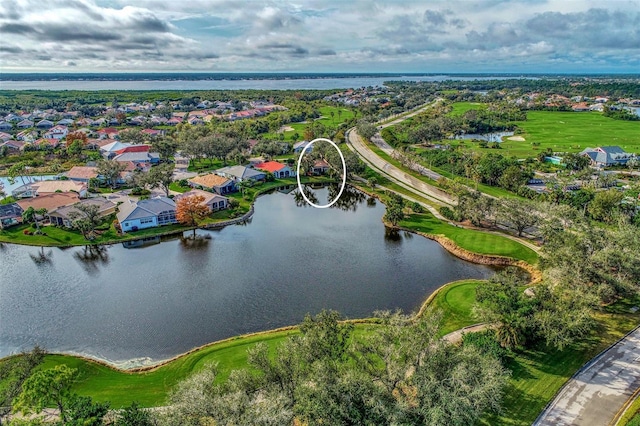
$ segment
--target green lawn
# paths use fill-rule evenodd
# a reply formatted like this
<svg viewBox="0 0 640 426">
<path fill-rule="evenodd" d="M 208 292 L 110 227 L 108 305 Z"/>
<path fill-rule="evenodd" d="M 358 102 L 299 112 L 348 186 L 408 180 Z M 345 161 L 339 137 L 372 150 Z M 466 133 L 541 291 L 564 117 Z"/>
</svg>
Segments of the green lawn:
<svg viewBox="0 0 640 426">
<path fill-rule="evenodd" d="M 524 142 L 510 141 L 506 139 L 501 144 L 502 149 L 499 151 L 504 155 L 513 155 L 519 158 L 534 157 L 540 152 L 550 148 L 555 152 L 579 152 L 588 147 L 617 145 L 629 152 L 640 152 L 640 122 L 617 120 L 606 117 L 597 112 L 565 112 L 543 111 L 529 111 L 527 115 L 527 121 L 515 122 L 523 132 L 520 136 L 525 138 Z M 467 144 L 468 146 L 473 145 L 475 149 L 480 149 L 474 144 Z M 540 145 L 534 147 L 531 143 L 539 143 Z"/>
<path fill-rule="evenodd" d="M 475 302 L 475 291 L 480 281 L 476 280 L 464 280 L 454 282 L 446 285 L 441 288 L 431 302 L 429 306 L 441 310 L 444 314 L 441 332 L 443 335 L 478 322 L 474 317 L 472 313 L 472 307 Z"/>
<path fill-rule="evenodd" d="M 352 109 L 343 107 L 333 106 L 325 106 L 318 108 L 322 118 L 315 120 L 331 128 L 335 128 L 342 123 L 349 121 L 354 117 L 354 113 Z M 304 132 L 309 123 L 305 122 L 306 123 L 290 123 L 286 125 L 292 128 L 294 130 L 287 130 L 283 132 L 285 141 L 294 142 L 301 140 L 304 136 Z M 267 139 L 278 140 L 279 138 L 278 133 L 272 132 L 261 135 Z M 296 133 L 298 134 L 298 138 L 293 138 Z M 331 112 L 335 113 L 333 117 L 331 117 Z M 339 111 L 341 112 L 339 116 Z"/>
<path fill-rule="evenodd" d="M 466 112 L 470 110 L 477 110 L 483 107 L 485 104 L 480 103 L 464 102 L 457 102 L 452 105 L 453 109 L 449 114 L 453 116 L 460 116 Z"/>
<path fill-rule="evenodd" d="M 620 419 L 618 426 L 640 426 L 640 397 L 636 397 L 636 398 L 633 402 L 627 409 Z"/>
<path fill-rule="evenodd" d="M 454 226 L 439 220 L 430 213 L 412 214 L 399 223 L 400 226 L 433 235 L 443 235 L 455 242 L 459 246 L 470 251 L 481 254 L 495 255 L 504 256 L 519 260 L 523 260 L 531 264 L 537 263 L 538 257 L 534 251 L 515 241 L 500 235 L 493 234 L 477 230 L 467 229 Z"/>
<path fill-rule="evenodd" d="M 597 325 L 588 338 L 581 342 L 573 345 L 563 351 L 542 347 L 537 350 L 529 350 L 509 358 L 507 366 L 513 373 L 505 393 L 505 410 L 501 416 L 487 416 L 484 423 L 490 425 L 498 424 L 507 425 L 530 425 L 567 380 L 584 364 L 636 326 L 640 320 L 640 313 L 633 314 L 629 313 L 629 308 L 638 304 L 639 300 L 631 301 L 626 300 L 617 303 L 596 316 Z"/>
</svg>

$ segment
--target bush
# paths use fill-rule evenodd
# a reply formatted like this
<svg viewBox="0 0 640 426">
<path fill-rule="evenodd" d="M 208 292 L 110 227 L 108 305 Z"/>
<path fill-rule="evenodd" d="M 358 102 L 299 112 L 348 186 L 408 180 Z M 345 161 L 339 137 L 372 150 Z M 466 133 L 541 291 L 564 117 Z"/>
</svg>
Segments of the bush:
<svg viewBox="0 0 640 426">
<path fill-rule="evenodd" d="M 33 233 L 28 229 L 24 229 L 23 232 L 24 235 L 32 235 Z"/>
<path fill-rule="evenodd" d="M 474 346 L 479 349 L 482 353 L 489 354 L 502 361 L 503 363 L 507 355 L 507 350 L 500 345 L 495 336 L 495 331 L 491 330 L 480 331 L 482 332 L 468 333 L 463 333 L 462 339 L 463 345 L 467 346 L 468 345 Z"/>
<path fill-rule="evenodd" d="M 413 202 L 411 206 L 411 210 L 416 213 L 423 213 L 424 211 L 424 209 L 422 205 L 417 202 Z"/>
<path fill-rule="evenodd" d="M 235 200 L 237 199 L 230 198 L 228 201 L 229 208 L 233 209 L 238 207 L 239 205 L 239 201 Z"/>
<path fill-rule="evenodd" d="M 439 210 L 443 217 L 444 217 L 449 220 L 453 221 L 457 221 L 458 219 L 457 214 L 451 209 L 447 206 L 441 206 Z"/>
</svg>

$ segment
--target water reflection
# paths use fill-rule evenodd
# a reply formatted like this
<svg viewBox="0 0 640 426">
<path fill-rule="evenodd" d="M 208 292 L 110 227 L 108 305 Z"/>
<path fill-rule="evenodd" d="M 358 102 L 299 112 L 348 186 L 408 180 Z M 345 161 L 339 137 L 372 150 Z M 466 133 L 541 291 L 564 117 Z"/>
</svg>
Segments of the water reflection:
<svg viewBox="0 0 640 426">
<path fill-rule="evenodd" d="M 367 200 L 367 207 L 372 208 L 376 207 L 377 203 L 377 199 L 374 197 L 369 197 Z"/>
<path fill-rule="evenodd" d="M 180 240 L 181 247 L 185 248 L 184 249 L 196 251 L 201 250 L 199 251 L 207 250 L 210 242 L 212 238 L 210 234 L 206 234 L 202 235 L 200 234 L 196 234 L 195 237 L 191 235 L 187 237 L 181 237 Z"/>
<path fill-rule="evenodd" d="M 34 263 L 39 266 L 48 265 L 52 264 L 53 253 L 51 249 L 45 250 L 45 246 L 40 247 L 40 251 L 36 254 L 28 253 Z"/>
<path fill-rule="evenodd" d="M 397 229 L 391 228 L 385 226 L 384 236 L 385 242 L 390 243 L 394 245 L 399 245 L 402 241 L 402 237 L 400 233 Z"/>
<path fill-rule="evenodd" d="M 74 258 L 79 262 L 88 275 L 95 276 L 100 272 L 100 267 L 107 267 L 110 261 L 108 250 L 108 246 L 88 245 L 73 253 Z"/>
<path fill-rule="evenodd" d="M 375 199 L 368 199 L 366 194 L 350 186 L 346 186 L 338 199 L 329 207 L 346 211 L 356 212 L 359 204 L 366 200 L 369 207 L 376 207 Z M 306 198 L 314 204 L 320 204 L 319 199 L 314 189 L 327 189 L 327 199 L 326 204 L 332 203 L 338 197 L 340 185 L 334 184 L 315 184 L 313 185 L 303 185 L 302 189 Z M 293 193 L 296 206 L 301 207 L 312 207 L 306 201 L 299 189 L 296 189 Z"/>
</svg>

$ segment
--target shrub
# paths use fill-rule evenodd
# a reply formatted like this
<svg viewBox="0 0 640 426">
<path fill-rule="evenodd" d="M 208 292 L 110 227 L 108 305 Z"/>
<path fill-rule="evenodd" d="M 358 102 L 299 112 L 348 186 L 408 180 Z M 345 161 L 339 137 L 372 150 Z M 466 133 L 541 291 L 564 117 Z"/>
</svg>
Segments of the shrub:
<svg viewBox="0 0 640 426">
<path fill-rule="evenodd" d="M 495 331 L 491 330 L 484 330 L 484 331 L 472 333 L 463 333 L 462 339 L 463 345 L 467 346 L 469 345 L 474 346 L 484 353 L 492 355 L 502 362 L 504 361 L 507 355 L 507 350 L 500 345 L 495 336 Z"/>
<path fill-rule="evenodd" d="M 233 209 L 238 207 L 239 206 L 239 202 L 236 199 L 230 198 L 228 201 L 229 208 Z"/>
<path fill-rule="evenodd" d="M 32 232 L 28 229 L 24 229 L 23 232 L 24 235 L 32 235 Z"/>
<path fill-rule="evenodd" d="M 443 217 L 444 217 L 449 220 L 455 221 L 459 220 L 455 212 L 447 206 L 441 206 L 439 210 Z"/>
<path fill-rule="evenodd" d="M 411 206 L 411 210 L 416 213 L 423 213 L 424 211 L 424 209 L 422 205 L 417 202 L 414 202 Z"/>
</svg>

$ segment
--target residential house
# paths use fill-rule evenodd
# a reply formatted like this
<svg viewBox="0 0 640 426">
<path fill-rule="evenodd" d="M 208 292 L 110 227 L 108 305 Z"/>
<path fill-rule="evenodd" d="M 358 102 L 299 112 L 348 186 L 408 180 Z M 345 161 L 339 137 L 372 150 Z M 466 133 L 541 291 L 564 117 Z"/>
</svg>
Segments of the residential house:
<svg viewBox="0 0 640 426">
<path fill-rule="evenodd" d="M 107 159 L 112 159 L 118 155 L 118 151 L 128 147 L 131 147 L 132 145 L 128 143 L 124 143 L 118 141 L 114 142 L 111 142 L 100 147 L 99 150 L 102 155 Z"/>
<path fill-rule="evenodd" d="M 97 129 L 98 137 L 101 139 L 117 139 L 119 135 L 119 130 L 115 128 L 109 127 L 108 127 L 98 130 Z"/>
<path fill-rule="evenodd" d="M 21 121 L 17 124 L 17 126 L 18 128 L 23 129 L 28 129 L 34 126 L 34 122 L 30 120 L 26 119 Z"/>
<path fill-rule="evenodd" d="M 10 203 L 12 204 L 0 205 L 0 230 L 8 228 L 12 226 L 20 224 L 22 221 L 22 215 L 23 211 L 21 207 L 16 203 Z"/>
<path fill-rule="evenodd" d="M 38 146 L 38 148 L 43 149 L 54 149 L 61 145 L 61 141 L 60 139 L 48 138 L 42 138 L 35 141 L 34 140 L 34 145 Z"/>
<path fill-rule="evenodd" d="M 193 187 L 209 190 L 221 195 L 227 194 L 235 191 L 236 189 L 234 182 L 227 178 L 214 174 L 206 174 L 208 175 L 197 176 L 188 180 L 188 183 Z"/>
<path fill-rule="evenodd" d="M 13 113 L 8 113 L 4 118 L 5 121 L 13 123 L 16 123 L 22 120 L 21 117 Z"/>
<path fill-rule="evenodd" d="M 77 193 L 53 193 L 51 194 L 44 195 L 36 197 L 21 199 L 16 202 L 20 207 L 24 211 L 31 207 L 37 210 L 44 208 L 48 211 L 52 211 L 63 206 L 74 204 L 80 200 Z"/>
<path fill-rule="evenodd" d="M 88 184 L 91 179 L 98 177 L 97 167 L 79 166 L 73 166 L 69 171 L 64 174 L 71 181 L 87 183 Z"/>
<path fill-rule="evenodd" d="M 266 177 L 265 173 L 253 169 L 249 167 L 237 165 L 235 166 L 229 166 L 221 168 L 214 172 L 220 176 L 225 177 L 234 181 L 235 182 L 241 182 L 246 180 L 259 181 L 264 181 Z"/>
<path fill-rule="evenodd" d="M 0 147 L 6 147 L 7 151 L 10 153 L 18 153 L 22 151 L 23 151 L 24 147 L 27 143 L 23 141 L 7 140 L 6 142 L 1 142 L 1 139 L 0 141 Z"/>
<path fill-rule="evenodd" d="M 293 145 L 293 151 L 296 153 L 300 153 L 311 143 L 308 141 L 300 141 L 302 142 L 298 142 Z M 313 148 L 312 144 L 305 152 L 312 152 Z"/>
<path fill-rule="evenodd" d="M 34 182 L 29 185 L 36 191 L 36 195 L 39 196 L 54 193 L 65 193 L 72 192 L 76 193 L 81 197 L 85 197 L 87 193 L 87 186 L 85 183 L 68 180 L 43 180 L 45 181 Z"/>
<path fill-rule="evenodd" d="M 142 134 L 149 137 L 157 137 L 164 136 L 165 132 L 163 130 L 149 129 L 145 129 L 141 131 Z"/>
<path fill-rule="evenodd" d="M 330 168 L 329 164 L 325 161 L 323 160 L 316 160 L 314 163 L 311 173 L 314 175 L 322 175 L 327 173 Z"/>
<path fill-rule="evenodd" d="M 158 153 L 148 152 L 127 152 L 114 156 L 113 160 L 120 162 L 146 163 L 153 164 L 158 164 L 160 160 L 160 156 Z"/>
<path fill-rule="evenodd" d="M 49 129 L 53 127 L 54 125 L 54 123 L 52 121 L 44 119 L 44 120 L 39 121 L 36 125 L 37 128 L 42 129 Z"/>
<path fill-rule="evenodd" d="M 182 123 L 182 119 L 177 117 L 173 117 L 166 121 L 166 123 L 167 125 L 174 126 L 178 124 Z"/>
<path fill-rule="evenodd" d="M 94 205 L 98 206 L 98 213 L 101 218 L 105 217 L 116 212 L 116 204 L 103 197 L 95 197 L 89 199 L 81 200 L 74 204 L 60 207 L 48 212 L 50 224 L 69 228 L 72 227 L 72 217 L 74 212 L 81 212 L 76 208 L 80 205 Z"/>
<path fill-rule="evenodd" d="M 60 140 L 65 138 L 66 137 L 68 133 L 68 129 L 66 126 L 60 125 L 56 125 L 46 132 L 43 136 L 44 138 L 49 139 L 56 139 Z"/>
<path fill-rule="evenodd" d="M 590 111 L 588 104 L 585 102 L 580 102 L 582 103 L 578 103 L 572 106 L 572 110 L 576 112 Z"/>
<path fill-rule="evenodd" d="M 600 167 L 619 165 L 624 165 L 631 159 L 636 157 L 636 155 L 632 153 L 628 153 L 618 146 L 602 146 L 604 147 L 592 148 L 587 148 L 580 153 L 580 155 L 586 156 L 591 160 L 591 164 Z"/>
<path fill-rule="evenodd" d="M 55 124 L 60 125 L 68 126 L 73 125 L 74 121 L 72 119 L 66 118 L 64 118 L 60 120 Z"/>
<path fill-rule="evenodd" d="M 185 171 L 187 170 L 190 163 L 190 159 L 187 157 L 182 156 L 179 152 L 174 157 L 175 169 L 180 169 Z"/>
<path fill-rule="evenodd" d="M 82 127 L 91 126 L 93 122 L 93 120 L 89 118 L 81 118 L 77 120 L 76 121 L 76 125 Z"/>
<path fill-rule="evenodd" d="M 35 141 L 38 136 L 38 132 L 31 130 L 25 130 L 21 132 L 20 132 L 16 135 L 16 139 L 22 141 L 31 142 Z"/>
<path fill-rule="evenodd" d="M 0 121 L 0 131 L 3 131 L 12 130 L 13 126 L 11 123 L 4 121 Z"/>
<path fill-rule="evenodd" d="M 4 142 L 9 140 L 13 138 L 12 137 L 11 134 L 4 132 L 0 132 L 0 141 Z"/>
<path fill-rule="evenodd" d="M 150 199 L 135 201 L 129 200 L 119 206 L 119 211 L 117 215 L 118 221 L 123 232 L 135 231 L 148 228 L 177 223 L 176 214 L 176 205 L 174 201 L 165 197 L 156 197 Z"/>
<path fill-rule="evenodd" d="M 225 209 L 228 207 L 228 198 L 218 194 L 198 189 L 194 189 L 179 195 L 176 195 L 175 200 L 179 200 L 186 197 L 195 196 L 202 196 L 205 200 L 201 203 L 204 205 L 212 212 Z"/>
<path fill-rule="evenodd" d="M 272 173 L 276 178 L 296 177 L 296 171 L 291 169 L 288 165 L 275 161 L 269 161 L 267 162 L 260 163 L 253 166 L 258 169 Z"/>
</svg>

